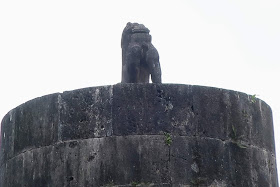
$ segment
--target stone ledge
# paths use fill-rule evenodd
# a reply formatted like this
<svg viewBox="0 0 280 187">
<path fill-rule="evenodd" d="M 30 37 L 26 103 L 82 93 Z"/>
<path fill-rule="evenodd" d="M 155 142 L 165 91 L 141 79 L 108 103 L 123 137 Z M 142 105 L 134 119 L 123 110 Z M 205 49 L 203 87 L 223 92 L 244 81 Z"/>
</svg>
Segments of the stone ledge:
<svg viewBox="0 0 280 187">
<path fill-rule="evenodd" d="M 239 186 L 253 186 L 253 184 L 262 184 L 268 187 L 271 181 L 277 181 L 275 173 L 268 171 L 276 171 L 276 158 L 267 152 L 253 147 L 241 148 L 237 145 L 231 142 L 224 143 L 223 141 L 209 138 L 203 138 L 179 136 L 172 137 L 172 143 L 167 145 L 165 135 L 128 135 L 130 136 L 106 137 L 62 142 L 54 145 L 33 149 L 20 154 L 9 160 L 1 168 L 1 178 L 6 186 L 15 186 L 22 184 L 29 186 L 49 184 L 53 186 L 88 186 L 85 184 L 90 184 L 94 186 L 128 186 L 132 184 L 152 184 L 155 186 L 163 184 L 171 184 L 168 186 L 191 185 L 196 182 L 209 186 L 215 181 L 222 181 L 229 186 L 228 180 Z M 16 180 L 12 179 L 8 180 L 10 176 L 15 174 L 16 170 Z M 254 168 L 254 174 L 250 173 L 252 168 Z"/>
<path fill-rule="evenodd" d="M 234 140 L 224 140 L 206 137 L 190 136 L 183 136 L 185 135 L 179 136 L 175 136 L 170 134 L 171 140 L 171 142 L 169 146 L 171 146 L 173 140 L 178 138 L 180 137 L 181 138 L 198 141 L 217 141 L 225 146 L 229 145 L 237 147 L 241 149 L 254 149 L 264 153 L 265 154 L 269 155 L 275 159 L 276 159 L 276 155 L 265 149 L 256 146 L 250 145 L 246 142 L 238 142 Z M 26 153 L 27 152 L 31 152 L 38 149 L 44 149 L 50 147 L 56 147 L 65 144 L 73 145 L 81 141 L 93 140 L 96 139 L 96 140 L 101 139 L 101 140 L 107 138 L 125 138 L 129 139 L 129 138 L 142 136 L 145 137 L 159 137 L 163 140 L 165 141 L 166 139 L 166 135 L 162 134 L 163 135 L 135 135 L 117 136 L 113 136 L 96 138 L 82 139 L 76 139 L 63 141 L 57 142 L 54 144 L 49 145 L 40 147 L 38 147 L 27 149 L 17 155 L 13 155 L 15 156 L 5 161 L 9 163 L 9 160 L 14 159 L 14 158 Z"/>
</svg>

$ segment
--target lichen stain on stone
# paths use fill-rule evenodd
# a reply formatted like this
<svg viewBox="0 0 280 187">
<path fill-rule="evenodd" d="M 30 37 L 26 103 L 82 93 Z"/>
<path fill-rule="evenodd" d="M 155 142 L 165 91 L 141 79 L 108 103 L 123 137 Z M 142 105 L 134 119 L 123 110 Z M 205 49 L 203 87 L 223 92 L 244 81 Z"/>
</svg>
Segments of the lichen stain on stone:
<svg viewBox="0 0 280 187">
<path fill-rule="evenodd" d="M 94 94 L 95 98 L 95 101 L 99 101 L 100 99 L 99 95 L 100 91 L 98 88 L 95 90 L 95 96 Z"/>
<path fill-rule="evenodd" d="M 165 111 L 168 111 L 173 109 L 173 106 L 171 102 L 168 102 L 165 107 Z"/>
<path fill-rule="evenodd" d="M 226 187 L 227 186 L 225 181 L 219 181 L 215 180 L 211 183 L 211 185 L 207 187 Z"/>
<path fill-rule="evenodd" d="M 191 165 L 191 168 L 194 172 L 198 173 L 199 172 L 199 168 L 196 162 L 195 162 Z"/>
<path fill-rule="evenodd" d="M 9 120 L 12 121 L 13 117 L 12 112 L 11 110 L 9 113 Z"/>
</svg>

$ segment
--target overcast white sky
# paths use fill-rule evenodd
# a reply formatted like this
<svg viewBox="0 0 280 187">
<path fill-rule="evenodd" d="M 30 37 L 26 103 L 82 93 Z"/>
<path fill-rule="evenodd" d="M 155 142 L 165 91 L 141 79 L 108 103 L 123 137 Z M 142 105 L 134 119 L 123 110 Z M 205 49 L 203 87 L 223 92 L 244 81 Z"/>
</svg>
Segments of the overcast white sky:
<svg viewBox="0 0 280 187">
<path fill-rule="evenodd" d="M 122 0 L 102 1 L 44 0 L 25 1 L 3 0 L 0 3 L 0 104 L 0 119 L 11 109 L 30 99 L 52 93 L 94 86 L 115 84 L 121 81 L 121 50 L 120 43 L 122 31 L 127 22 L 137 22 L 145 24 L 151 31 L 153 38 L 153 43 L 159 51 L 164 83 L 177 83 L 210 86 L 241 91 L 252 95 L 255 94 L 270 105 L 273 111 L 278 160 L 280 164 L 280 89 L 279 85 L 280 59 L 280 0 L 254 0 L 238 1 L 216 0 L 195 0 L 191 1 L 183 0 L 166 1 L 162 0 Z"/>
</svg>

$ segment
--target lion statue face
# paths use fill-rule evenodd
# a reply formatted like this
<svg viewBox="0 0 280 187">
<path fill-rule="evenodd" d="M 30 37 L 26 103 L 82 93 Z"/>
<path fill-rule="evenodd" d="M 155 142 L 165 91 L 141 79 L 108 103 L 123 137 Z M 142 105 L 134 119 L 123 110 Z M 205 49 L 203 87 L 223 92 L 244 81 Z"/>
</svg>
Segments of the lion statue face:
<svg viewBox="0 0 280 187">
<path fill-rule="evenodd" d="M 122 48 L 126 48 L 130 42 L 131 40 L 132 35 L 134 34 L 150 36 L 149 34 L 150 30 L 143 25 L 144 24 L 132 23 L 128 22 L 126 26 L 123 31 L 122 35 L 121 46 Z"/>
</svg>

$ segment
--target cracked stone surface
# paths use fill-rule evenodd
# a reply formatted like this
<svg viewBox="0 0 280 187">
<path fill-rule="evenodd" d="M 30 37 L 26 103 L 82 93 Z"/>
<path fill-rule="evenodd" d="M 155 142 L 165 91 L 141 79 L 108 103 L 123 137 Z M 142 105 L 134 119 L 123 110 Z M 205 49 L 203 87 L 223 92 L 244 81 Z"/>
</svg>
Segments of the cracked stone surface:
<svg viewBox="0 0 280 187">
<path fill-rule="evenodd" d="M 3 119 L 1 123 L 0 178 L 0 187 L 11 186 L 45 187 L 103 186 L 127 187 L 132 186 L 183 186 L 206 186 L 213 187 L 236 186 L 264 186 L 273 187 L 278 186 L 276 164 L 272 114 L 270 107 L 263 101 L 244 93 L 215 88 L 198 86 L 169 84 L 116 84 L 118 85 L 94 87 L 53 94 L 34 99 L 25 103 L 10 111 Z"/>
</svg>

